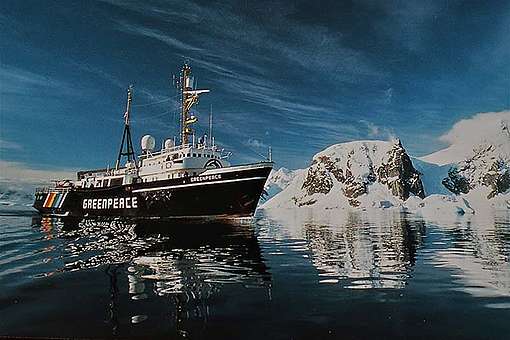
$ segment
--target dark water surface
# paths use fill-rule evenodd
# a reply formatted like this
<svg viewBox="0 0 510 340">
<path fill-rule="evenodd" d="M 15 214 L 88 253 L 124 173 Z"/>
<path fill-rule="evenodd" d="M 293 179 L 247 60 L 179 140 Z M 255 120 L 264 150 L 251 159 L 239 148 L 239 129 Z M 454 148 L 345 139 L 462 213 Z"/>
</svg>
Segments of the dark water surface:
<svg viewBox="0 0 510 340">
<path fill-rule="evenodd" d="M 0 217 L 0 335 L 61 337 L 224 338 L 249 339 L 272 338 L 358 338 L 508 338 L 510 333 L 510 218 L 508 212 L 497 213 L 490 218 L 464 218 L 448 223 L 431 223 L 410 215 L 388 212 L 372 217 L 359 213 L 325 223 L 308 221 L 280 223 L 260 215 L 254 222 L 236 225 L 216 224 L 187 225 L 152 221 L 69 221 L 14 214 Z"/>
</svg>

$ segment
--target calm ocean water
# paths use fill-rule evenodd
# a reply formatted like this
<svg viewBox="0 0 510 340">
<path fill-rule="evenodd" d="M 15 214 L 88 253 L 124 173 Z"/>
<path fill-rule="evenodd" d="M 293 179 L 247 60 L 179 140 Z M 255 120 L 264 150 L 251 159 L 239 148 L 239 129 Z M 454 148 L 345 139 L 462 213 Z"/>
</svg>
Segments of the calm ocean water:
<svg viewBox="0 0 510 340">
<path fill-rule="evenodd" d="M 327 222 L 316 222 L 311 218 L 297 222 L 277 222 L 261 215 L 253 222 L 236 225 L 216 224 L 185 225 L 159 221 L 69 221 L 16 213 L 0 215 L 0 335 L 27 336 L 103 338 L 107 337 L 276 339 L 363 338 L 508 338 L 510 331 L 510 217 L 508 211 L 489 217 L 468 217 L 444 223 L 431 223 L 414 216 L 389 211 L 375 216 L 358 213 Z"/>
</svg>

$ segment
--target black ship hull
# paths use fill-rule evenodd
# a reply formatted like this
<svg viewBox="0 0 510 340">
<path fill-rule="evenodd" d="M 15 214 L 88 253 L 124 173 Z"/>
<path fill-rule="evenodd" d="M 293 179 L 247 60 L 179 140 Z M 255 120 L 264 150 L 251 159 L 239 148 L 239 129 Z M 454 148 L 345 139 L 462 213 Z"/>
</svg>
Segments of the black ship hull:
<svg viewBox="0 0 510 340">
<path fill-rule="evenodd" d="M 102 188 L 60 188 L 48 189 L 44 192 L 37 192 L 34 206 L 42 215 L 74 216 L 78 217 L 97 216 L 117 216 L 151 218 L 240 218 L 253 216 L 267 179 L 272 168 L 272 163 L 267 162 L 219 169 L 209 170 L 199 175 L 195 176 Z"/>
</svg>

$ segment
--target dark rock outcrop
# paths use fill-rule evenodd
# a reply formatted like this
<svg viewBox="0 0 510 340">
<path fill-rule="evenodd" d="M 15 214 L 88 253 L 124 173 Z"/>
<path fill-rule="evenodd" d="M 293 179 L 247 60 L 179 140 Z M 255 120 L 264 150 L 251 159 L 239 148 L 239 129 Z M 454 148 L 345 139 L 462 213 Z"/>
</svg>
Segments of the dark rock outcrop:
<svg viewBox="0 0 510 340">
<path fill-rule="evenodd" d="M 353 145 L 352 149 L 344 154 L 338 155 L 334 153 L 320 155 L 314 159 L 308 170 L 301 188 L 303 192 L 299 197 L 293 197 L 293 201 L 299 206 L 313 204 L 316 200 L 309 197 L 315 194 L 329 194 L 334 187 L 335 182 L 340 183 L 340 189 L 338 193 L 346 197 L 352 207 L 360 204 L 358 197 L 368 193 L 370 185 L 377 182 L 386 186 L 395 197 L 405 200 L 412 194 L 423 198 L 425 195 L 419 172 L 414 167 L 410 158 L 399 140 L 388 149 L 388 142 L 365 142 Z M 377 165 L 374 159 L 382 160 Z"/>
<path fill-rule="evenodd" d="M 415 169 L 409 156 L 406 152 L 399 140 L 388 153 L 389 157 L 387 162 L 381 165 L 378 170 L 378 179 L 382 184 L 386 184 L 393 194 L 405 201 L 412 194 L 424 199 L 425 193 L 422 182 L 420 178 L 420 173 Z"/>
<path fill-rule="evenodd" d="M 498 194 L 507 192 L 510 188 L 510 170 L 507 164 L 502 160 L 498 160 L 493 163 L 488 172 L 482 178 L 482 183 L 486 186 L 490 187 L 491 191 L 487 197 L 488 199 L 492 198 Z"/>
<path fill-rule="evenodd" d="M 448 172 L 448 177 L 442 180 L 442 184 L 451 192 L 455 194 L 464 194 L 468 193 L 471 188 L 469 182 L 465 177 L 461 175 L 456 167 L 451 167 Z"/>
<path fill-rule="evenodd" d="M 501 193 L 507 192 L 510 188 L 510 164 L 509 160 L 499 156 L 496 148 L 492 145 L 481 145 L 473 151 L 473 156 L 450 168 L 448 172 L 448 177 L 442 180 L 442 184 L 453 194 L 467 194 L 472 190 L 481 187 L 489 188 L 489 192 L 486 197 L 490 199 Z"/>
</svg>

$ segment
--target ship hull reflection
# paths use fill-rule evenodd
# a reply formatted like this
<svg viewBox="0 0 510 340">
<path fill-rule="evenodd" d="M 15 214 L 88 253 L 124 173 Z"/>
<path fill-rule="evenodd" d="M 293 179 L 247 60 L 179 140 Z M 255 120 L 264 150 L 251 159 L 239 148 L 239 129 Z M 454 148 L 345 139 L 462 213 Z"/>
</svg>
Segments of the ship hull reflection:
<svg viewBox="0 0 510 340">
<path fill-rule="evenodd" d="M 63 240 L 62 253 L 63 267 L 57 270 L 61 272 L 102 268 L 110 285 L 104 288 L 111 300 L 104 306 L 112 328 L 112 336 L 120 333 L 118 316 L 124 314 L 118 309 L 126 303 L 118 302 L 127 297 L 131 304 L 136 305 L 138 300 L 164 300 L 168 306 L 175 329 L 184 331 L 188 322 L 205 322 L 210 316 L 210 305 L 220 296 L 233 289 L 258 289 L 263 296 L 270 296 L 271 276 L 263 259 L 253 224 L 240 223 L 210 223 L 180 224 L 173 221 L 155 220 L 44 218 L 34 220 L 33 224 L 50 237 Z M 132 313 L 131 323 L 145 322 L 151 316 L 140 313 Z"/>
</svg>

